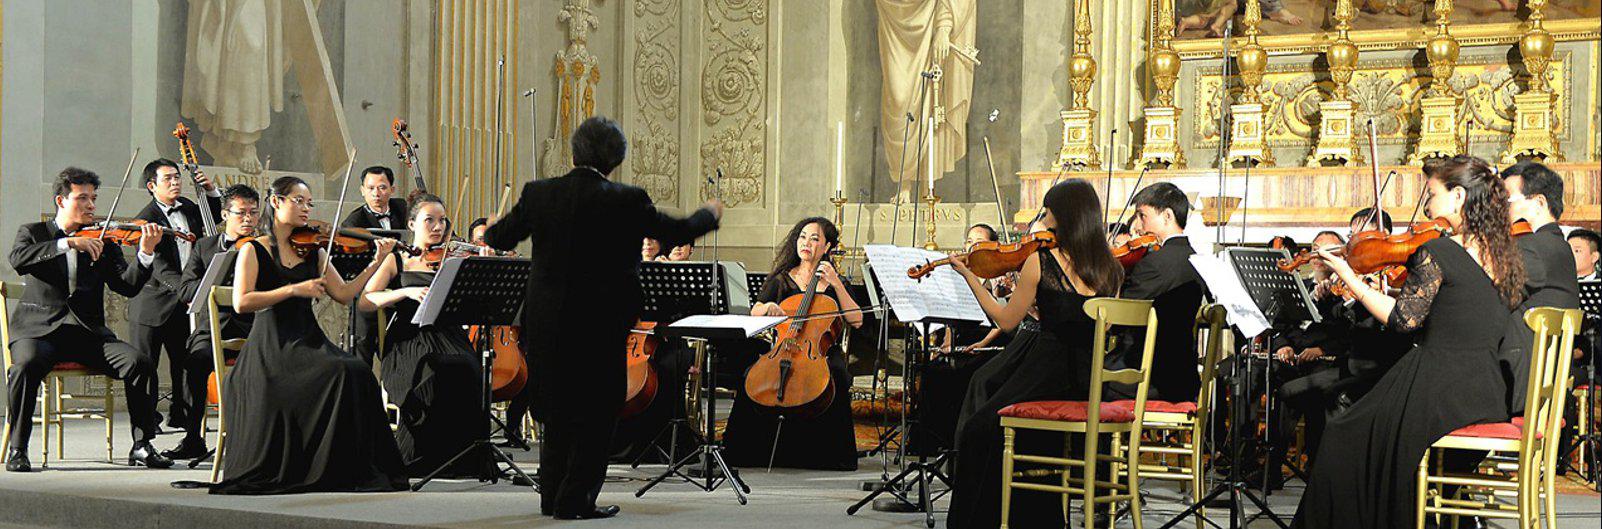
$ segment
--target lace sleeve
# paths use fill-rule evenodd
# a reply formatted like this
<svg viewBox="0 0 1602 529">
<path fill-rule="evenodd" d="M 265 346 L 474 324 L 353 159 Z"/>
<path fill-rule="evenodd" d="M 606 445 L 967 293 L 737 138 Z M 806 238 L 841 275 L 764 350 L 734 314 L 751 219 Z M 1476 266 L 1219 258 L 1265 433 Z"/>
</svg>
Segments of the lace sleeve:
<svg viewBox="0 0 1602 529">
<path fill-rule="evenodd" d="M 1388 320 L 1388 325 L 1391 329 L 1402 332 L 1412 332 L 1422 327 L 1436 295 L 1439 291 L 1443 280 L 1441 268 L 1434 257 L 1427 250 L 1421 249 L 1415 255 L 1414 262 L 1409 265 L 1409 275 L 1396 298 L 1396 302 Z"/>
</svg>

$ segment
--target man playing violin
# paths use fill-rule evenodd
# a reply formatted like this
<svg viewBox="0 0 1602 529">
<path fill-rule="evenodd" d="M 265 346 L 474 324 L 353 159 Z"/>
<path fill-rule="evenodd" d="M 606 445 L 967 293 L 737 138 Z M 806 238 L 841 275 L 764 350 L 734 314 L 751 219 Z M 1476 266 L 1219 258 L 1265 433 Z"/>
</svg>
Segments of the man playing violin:
<svg viewBox="0 0 1602 529">
<path fill-rule="evenodd" d="M 181 383 L 187 351 L 185 341 L 191 333 L 185 305 L 178 294 L 183 277 L 183 268 L 195 246 L 193 242 L 174 237 L 165 239 L 158 245 L 150 279 L 131 301 L 129 315 L 130 342 L 160 368 L 162 349 L 168 360 L 168 373 L 173 385 L 168 411 L 167 426 L 175 428 L 183 427 L 188 422 L 189 401 L 193 398 Z M 164 158 L 149 162 L 143 169 L 143 184 L 152 199 L 134 218 L 198 236 L 205 235 L 201 206 L 181 194 L 186 182 L 177 162 Z M 211 208 L 211 218 L 218 218 L 220 211 L 219 193 L 216 187 L 203 173 L 195 172 L 194 179 L 206 192 L 206 207 Z"/>
<path fill-rule="evenodd" d="M 350 212 L 340 224 L 342 228 L 358 228 L 392 230 L 404 229 L 409 215 L 406 200 L 393 197 L 396 190 L 394 173 L 390 168 L 376 164 L 363 170 L 360 190 L 364 203 Z M 377 325 L 374 314 L 357 311 L 352 303 L 351 312 L 351 334 L 353 338 L 351 351 L 371 365 L 376 351 Z"/>
<path fill-rule="evenodd" d="M 173 459 L 190 459 L 202 457 L 208 453 L 202 429 L 208 390 L 208 381 L 214 370 L 212 344 L 213 333 L 220 332 L 222 340 L 241 339 L 248 336 L 254 315 L 223 308 L 218 316 L 220 329 L 212 329 L 208 323 L 202 323 L 188 336 L 182 383 L 190 398 L 181 425 L 185 431 L 185 436 L 176 447 L 162 454 Z M 184 267 L 183 278 L 178 294 L 179 301 L 186 304 L 195 298 L 210 263 L 215 255 L 232 251 L 241 240 L 255 235 L 260 212 L 258 193 L 249 186 L 237 183 L 222 191 L 223 208 L 219 233 L 197 240 Z M 222 275 L 217 282 L 217 286 L 231 286 L 236 252 L 232 252 L 219 266 L 223 266 Z M 225 350 L 225 354 L 232 358 L 238 351 Z M 174 379 L 173 385 L 178 388 L 180 379 Z"/>
<path fill-rule="evenodd" d="M 1187 196 L 1173 183 L 1161 182 L 1145 187 L 1132 198 L 1132 205 L 1135 209 L 1135 227 L 1140 234 L 1153 236 L 1160 241 L 1161 248 L 1152 250 L 1129 271 L 1120 296 L 1127 299 L 1152 300 L 1159 320 L 1150 383 L 1150 399 L 1170 401 L 1192 401 L 1197 397 L 1200 382 L 1196 367 L 1197 363 L 1196 345 L 1191 330 L 1204 290 L 1198 275 L 1188 261 L 1195 252 L 1184 232 L 1190 207 Z M 1134 344 L 1140 344 L 1143 330 L 1133 330 L 1119 341 L 1126 345 L 1106 359 L 1110 367 L 1119 369 L 1140 364 L 1141 349 Z M 1110 391 L 1133 398 L 1133 387 L 1113 385 Z"/>
<path fill-rule="evenodd" d="M 1503 185 L 1508 194 L 1510 222 L 1527 221 L 1534 232 L 1514 237 L 1525 265 L 1526 277 L 1524 288 L 1526 296 L 1509 327 L 1509 333 L 1517 333 L 1519 340 L 1505 340 L 1502 355 L 1505 377 L 1511 385 L 1509 404 L 1511 412 L 1518 415 L 1523 409 L 1529 354 L 1523 347 L 1533 339 L 1522 318 L 1525 311 L 1533 307 L 1579 308 L 1579 288 L 1572 252 L 1557 222 L 1564 210 L 1564 184 L 1560 176 L 1542 164 L 1532 161 L 1523 161 L 1502 170 Z"/>
<path fill-rule="evenodd" d="M 151 444 L 156 432 L 155 403 L 156 361 L 118 339 L 106 325 L 103 292 L 107 287 L 125 297 L 135 297 L 148 279 L 163 232 L 159 225 L 146 224 L 139 230 L 137 265 L 130 267 L 119 248 L 107 248 L 105 239 L 73 235 L 94 222 L 95 200 L 101 180 L 94 172 L 69 166 L 56 177 L 54 188 L 56 211 L 55 220 L 21 225 L 9 257 L 11 266 L 28 280 L 26 289 L 11 316 L 10 343 L 13 364 L 8 370 L 8 446 L 6 450 L 6 470 L 16 472 L 32 471 L 26 455 L 39 386 L 55 364 L 74 361 L 123 381 L 134 443 L 128 458 L 130 465 L 167 469 L 173 461 L 159 454 Z"/>
</svg>

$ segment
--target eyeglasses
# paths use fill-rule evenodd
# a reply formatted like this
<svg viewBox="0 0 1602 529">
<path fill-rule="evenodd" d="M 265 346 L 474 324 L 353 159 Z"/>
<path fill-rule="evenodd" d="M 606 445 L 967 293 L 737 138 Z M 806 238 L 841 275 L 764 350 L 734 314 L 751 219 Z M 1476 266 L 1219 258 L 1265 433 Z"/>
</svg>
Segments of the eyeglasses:
<svg viewBox="0 0 1602 529">
<path fill-rule="evenodd" d="M 256 209 L 241 210 L 229 209 L 223 211 L 237 216 L 248 217 L 259 217 L 260 211 Z"/>
<path fill-rule="evenodd" d="M 282 198 L 285 198 L 289 202 L 298 207 L 309 209 L 313 209 L 317 206 L 310 199 L 298 196 L 290 196 L 278 195 Z"/>
</svg>

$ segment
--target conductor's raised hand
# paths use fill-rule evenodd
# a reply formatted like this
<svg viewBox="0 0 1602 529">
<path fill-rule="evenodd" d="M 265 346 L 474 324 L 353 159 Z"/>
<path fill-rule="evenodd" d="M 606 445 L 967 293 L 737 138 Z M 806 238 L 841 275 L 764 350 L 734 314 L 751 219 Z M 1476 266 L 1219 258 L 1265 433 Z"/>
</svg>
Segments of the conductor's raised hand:
<svg viewBox="0 0 1602 529">
<path fill-rule="evenodd" d="M 724 205 L 721 200 L 714 198 L 704 203 L 703 208 L 711 211 L 716 219 L 720 220 L 723 215 Z"/>
</svg>

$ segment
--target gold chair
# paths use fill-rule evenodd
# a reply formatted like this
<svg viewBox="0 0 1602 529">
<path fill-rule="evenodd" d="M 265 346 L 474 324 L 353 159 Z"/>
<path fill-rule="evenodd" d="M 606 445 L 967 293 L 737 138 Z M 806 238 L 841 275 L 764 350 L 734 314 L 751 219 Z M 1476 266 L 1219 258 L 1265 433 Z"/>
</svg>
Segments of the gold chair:
<svg viewBox="0 0 1602 529">
<path fill-rule="evenodd" d="M 1222 305 L 1210 304 L 1199 308 L 1195 323 L 1197 331 L 1205 331 L 1200 388 L 1195 402 L 1171 402 L 1146 400 L 1143 429 L 1152 435 L 1138 448 L 1141 455 L 1150 456 L 1154 462 L 1140 465 L 1141 478 L 1185 482 L 1189 484 L 1193 504 L 1201 501 L 1205 492 L 1205 429 L 1209 419 L 1209 407 L 1198 403 L 1210 403 L 1216 384 L 1217 363 L 1228 348 L 1225 344 L 1233 342 L 1233 333 L 1227 331 L 1226 310 Z M 1195 518 L 1199 529 L 1204 523 L 1205 511 L 1198 511 Z M 1135 400 L 1122 400 L 1113 403 L 1133 409 Z"/>
<path fill-rule="evenodd" d="M 1136 529 L 1143 527 L 1138 489 L 1141 470 L 1137 463 L 1141 447 L 1141 434 L 1157 320 L 1150 301 L 1107 298 L 1095 298 L 1084 303 L 1084 311 L 1096 320 L 1088 401 L 1037 401 L 1014 404 L 999 411 L 1003 431 L 1001 528 L 1008 528 L 1011 494 L 1013 488 L 1062 493 L 1065 519 L 1072 494 L 1080 496 L 1086 529 L 1092 529 L 1097 505 L 1128 501 Z M 1146 328 L 1141 362 L 1138 369 L 1108 370 L 1103 367 L 1108 344 L 1107 333 L 1112 326 Z M 1015 436 L 1018 429 L 1057 432 L 1065 436 L 1064 457 L 1018 454 L 1015 449 Z M 1018 480 L 1033 474 L 1013 471 L 1016 462 L 1062 467 L 1060 485 Z M 1102 385 L 1108 382 L 1134 384 L 1137 388 L 1134 406 L 1125 407 L 1102 401 Z M 1084 448 L 1078 459 L 1071 456 L 1071 440 L 1074 433 L 1084 433 Z M 1099 479 L 1097 465 L 1103 462 L 1123 466 L 1127 472 L 1112 469 L 1106 480 Z M 1110 434 L 1113 439 L 1109 456 L 1098 452 L 1101 434 Z M 1118 450 L 1120 436 L 1127 436 L 1128 451 Z M 1082 477 L 1074 478 L 1071 471 L 1078 468 Z"/>
<path fill-rule="evenodd" d="M 389 393 L 383 384 L 382 369 L 382 359 L 384 355 L 387 337 L 388 325 L 388 312 L 386 308 L 380 307 L 376 310 L 377 332 L 377 349 L 374 356 L 373 367 L 381 388 L 381 398 L 385 408 L 388 421 L 392 432 L 399 430 L 400 408 L 390 400 Z"/>
<path fill-rule="evenodd" d="M 65 421 L 83 419 L 104 421 L 105 427 L 106 456 L 108 462 L 115 462 L 113 437 L 115 408 L 112 378 L 101 371 L 76 362 L 57 362 L 47 375 L 39 394 L 40 421 L 42 428 L 42 451 L 41 468 L 48 466 L 50 458 L 50 434 L 54 428 L 58 458 L 64 458 L 64 439 Z M 81 377 L 100 380 L 103 384 L 102 405 L 101 409 L 64 408 L 64 401 L 76 398 L 64 390 L 64 380 L 70 377 Z M 21 295 L 25 286 L 19 283 L 5 282 L 0 284 L 0 344 L 7 373 L 12 367 L 12 353 L 10 347 L 8 300 Z M 0 425 L 0 448 L 9 448 L 10 429 Z"/>
<path fill-rule="evenodd" d="M 1535 333 L 1530 352 L 1529 383 L 1525 403 L 1526 415 L 1504 423 L 1478 424 L 1461 428 L 1436 441 L 1420 460 L 1417 483 L 1416 521 L 1423 528 L 1427 515 L 1470 516 L 1519 519 L 1519 527 L 1537 527 L 1544 496 L 1547 527 L 1555 527 L 1555 467 L 1558 450 L 1554 435 L 1560 428 L 1573 340 L 1579 329 L 1582 312 L 1539 306 L 1526 312 L 1524 320 Z M 1492 471 L 1448 472 L 1440 468 L 1444 452 L 1450 449 L 1480 451 L 1496 454 L 1517 454 L 1506 472 L 1492 464 Z M 1442 487 L 1459 487 L 1454 497 L 1445 497 Z M 1498 495 L 1514 497 L 1511 503 L 1497 501 Z"/>
<path fill-rule="evenodd" d="M 233 308 L 232 297 L 233 289 L 229 287 L 214 286 L 208 296 L 209 322 L 211 330 L 211 344 L 214 369 L 210 377 L 209 386 L 215 390 L 208 392 L 208 407 L 216 411 L 218 422 L 217 432 L 211 477 L 212 482 L 218 482 L 222 466 L 227 433 L 227 426 L 223 405 L 223 386 L 227 371 L 231 370 L 234 361 L 227 360 L 226 351 L 242 351 L 246 339 L 239 338 L 226 340 L 222 338 L 219 308 Z M 205 431 L 206 417 L 202 416 L 201 432 Z"/>
</svg>

